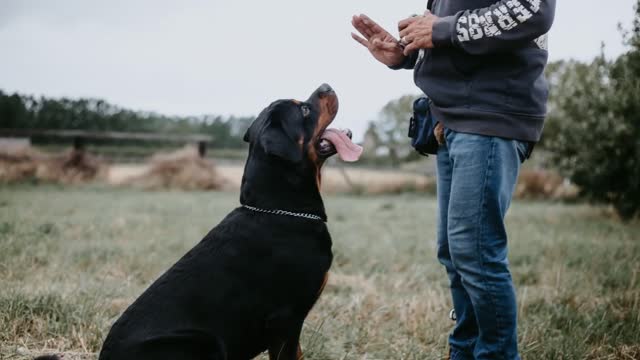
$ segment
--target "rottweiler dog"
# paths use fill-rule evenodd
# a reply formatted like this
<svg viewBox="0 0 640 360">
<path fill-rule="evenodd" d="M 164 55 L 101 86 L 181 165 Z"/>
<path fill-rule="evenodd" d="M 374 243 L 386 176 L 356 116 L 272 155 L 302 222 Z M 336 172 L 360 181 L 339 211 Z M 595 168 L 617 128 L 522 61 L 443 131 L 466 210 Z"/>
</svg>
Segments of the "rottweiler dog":
<svg viewBox="0 0 640 360">
<path fill-rule="evenodd" d="M 149 287 L 122 315 L 113 325 L 100 352 L 99 360 L 183 359 L 188 360 L 246 360 L 268 351 L 270 359 L 289 360 L 302 358 L 299 339 L 304 320 L 323 290 L 332 260 L 332 241 L 326 225 L 326 215 L 319 188 L 321 168 L 327 158 L 337 153 L 346 161 L 355 161 L 363 149 L 351 142 L 350 132 L 327 128 L 338 112 L 338 98 L 330 86 L 323 84 L 306 101 L 282 100 L 274 102 L 259 114 L 243 138 L 250 144 L 241 187 L 240 206 L 234 210 L 201 241 Z"/>
</svg>

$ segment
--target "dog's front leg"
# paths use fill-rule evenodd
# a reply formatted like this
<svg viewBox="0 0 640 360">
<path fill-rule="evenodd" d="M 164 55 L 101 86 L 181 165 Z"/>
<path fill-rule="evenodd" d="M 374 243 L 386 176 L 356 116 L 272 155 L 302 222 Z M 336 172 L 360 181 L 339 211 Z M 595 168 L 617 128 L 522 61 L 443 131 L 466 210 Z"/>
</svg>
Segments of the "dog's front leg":
<svg viewBox="0 0 640 360">
<path fill-rule="evenodd" d="M 301 360 L 303 357 L 302 351 L 300 345 L 296 340 L 294 345 L 292 341 L 286 341 L 270 347 L 269 350 L 269 360 Z"/>
<path fill-rule="evenodd" d="M 299 342 L 300 334 L 302 330 L 302 322 L 299 326 L 295 326 L 284 332 L 284 334 L 273 338 L 269 347 L 269 360 L 299 360 L 303 358 L 303 356 Z"/>
</svg>

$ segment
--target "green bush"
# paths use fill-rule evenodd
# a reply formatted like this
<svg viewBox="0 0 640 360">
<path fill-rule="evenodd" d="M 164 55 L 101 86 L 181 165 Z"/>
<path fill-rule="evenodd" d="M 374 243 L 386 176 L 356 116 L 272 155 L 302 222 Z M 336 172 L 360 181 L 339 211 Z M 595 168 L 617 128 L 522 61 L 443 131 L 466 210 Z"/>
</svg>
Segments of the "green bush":
<svg viewBox="0 0 640 360">
<path fill-rule="evenodd" d="M 551 86 L 548 121 L 543 145 L 552 152 L 552 160 L 559 169 L 581 188 L 583 195 L 596 202 L 611 203 L 622 218 L 627 219 L 640 215 L 640 7 L 636 6 L 636 18 L 633 31 L 626 35 L 630 50 L 614 61 L 607 61 L 602 55 L 589 64 L 571 61 L 555 63 L 549 66 L 548 73 Z"/>
</svg>

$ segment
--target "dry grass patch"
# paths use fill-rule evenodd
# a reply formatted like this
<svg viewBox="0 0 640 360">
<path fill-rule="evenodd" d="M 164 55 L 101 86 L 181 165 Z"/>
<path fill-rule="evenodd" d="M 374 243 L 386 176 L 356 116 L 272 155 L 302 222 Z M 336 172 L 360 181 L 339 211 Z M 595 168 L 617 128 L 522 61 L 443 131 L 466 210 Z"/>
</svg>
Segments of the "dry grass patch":
<svg viewBox="0 0 640 360">
<path fill-rule="evenodd" d="M 154 161 L 147 165 L 120 165 L 112 166 L 109 175 L 109 182 L 115 185 L 124 185 L 128 184 L 141 185 L 145 188 L 158 189 L 167 188 L 177 188 L 189 190 L 206 190 L 210 188 L 218 190 L 235 191 L 240 189 L 244 166 L 240 164 L 224 164 L 215 166 L 214 173 L 208 174 L 209 170 L 181 175 L 184 165 L 184 161 L 156 162 L 161 165 L 154 167 Z M 328 194 L 345 194 L 343 193 L 374 195 L 385 194 L 396 194 L 406 192 L 420 192 L 435 193 L 435 179 L 411 172 L 343 167 L 339 168 L 329 164 L 323 169 L 322 178 L 322 192 Z M 205 186 L 188 186 L 190 180 L 202 178 Z M 202 164 L 206 160 L 194 159 Z M 193 158 L 193 153 L 190 149 L 189 158 Z M 211 183 L 212 188 L 205 185 Z M 192 175 L 198 173 L 198 178 Z M 183 186 L 186 182 L 187 186 Z"/>
<path fill-rule="evenodd" d="M 567 180 L 555 172 L 547 170 L 542 170 L 522 169 L 519 175 L 514 195 L 518 199 L 549 199 L 553 200 L 574 199 L 578 196 L 578 188 Z"/>
<path fill-rule="evenodd" d="M 11 151 L 0 152 L 0 183 L 14 183 L 32 180 L 65 184 L 78 184 L 103 179 L 108 169 L 108 164 L 103 160 L 85 151 L 71 149 L 61 154 L 51 155 L 40 152 L 30 147 Z"/>
<path fill-rule="evenodd" d="M 219 174 L 214 164 L 211 160 L 204 159 L 200 157 L 196 148 L 192 146 L 187 146 L 182 149 L 169 153 L 160 153 L 155 155 L 150 159 L 148 167 L 144 173 L 132 177 L 122 182 L 128 184 L 154 190 L 165 189 L 198 190 L 213 190 L 220 189 L 224 184 L 224 180 Z"/>
<path fill-rule="evenodd" d="M 322 192 L 333 194 L 340 193 L 350 193 L 374 195 L 385 194 L 397 194 L 405 192 L 424 192 L 435 193 L 435 179 L 417 173 L 388 170 L 379 170 L 328 166 L 323 169 L 322 178 Z"/>
</svg>

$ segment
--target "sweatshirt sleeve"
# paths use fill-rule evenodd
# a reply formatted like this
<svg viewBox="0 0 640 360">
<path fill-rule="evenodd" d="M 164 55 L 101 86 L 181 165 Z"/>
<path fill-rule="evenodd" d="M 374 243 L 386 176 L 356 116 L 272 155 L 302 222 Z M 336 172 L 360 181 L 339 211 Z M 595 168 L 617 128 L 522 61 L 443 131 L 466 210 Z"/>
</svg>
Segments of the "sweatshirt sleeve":
<svg viewBox="0 0 640 360">
<path fill-rule="evenodd" d="M 555 13 L 556 0 L 501 0 L 486 8 L 461 11 L 454 15 L 440 18 L 434 25 L 433 32 L 433 42 L 435 47 L 445 47 L 452 46 L 457 47 L 470 54 L 480 55 L 509 50 L 522 46 L 540 37 L 548 32 L 552 25 Z"/>
<path fill-rule="evenodd" d="M 414 52 L 404 58 L 403 62 L 397 65 L 391 66 L 388 67 L 393 70 L 408 69 L 413 69 L 415 66 L 418 57 L 419 51 L 414 51 Z"/>
</svg>

